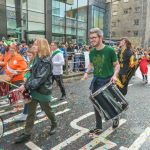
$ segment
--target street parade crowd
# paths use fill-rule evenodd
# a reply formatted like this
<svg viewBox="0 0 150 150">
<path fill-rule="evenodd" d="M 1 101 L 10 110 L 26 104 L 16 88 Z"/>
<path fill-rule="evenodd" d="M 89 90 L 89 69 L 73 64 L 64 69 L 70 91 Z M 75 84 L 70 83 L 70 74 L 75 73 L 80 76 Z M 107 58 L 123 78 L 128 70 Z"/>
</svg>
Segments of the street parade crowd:
<svg viewBox="0 0 150 150">
<path fill-rule="evenodd" d="M 125 97 L 128 91 L 128 84 L 138 67 L 139 67 L 143 78 L 143 82 L 148 83 L 148 67 L 150 55 L 150 49 L 138 48 L 134 48 L 128 38 L 121 38 L 116 45 L 112 47 L 105 44 L 102 31 L 98 28 L 92 28 L 89 33 L 89 37 L 90 45 L 65 44 L 67 43 L 58 44 L 55 40 L 50 43 L 44 38 L 37 39 L 31 44 L 28 46 L 24 40 L 19 43 L 13 41 L 5 40 L 0 41 L 0 97 L 7 96 L 8 97 L 13 108 L 12 114 L 18 111 L 18 100 L 20 95 L 24 100 L 24 108 L 22 113 L 14 120 L 19 121 L 25 121 L 26 123 L 23 132 L 15 138 L 14 143 L 21 143 L 30 139 L 35 120 L 37 104 L 40 104 L 41 108 L 40 116 L 47 116 L 51 122 L 51 127 L 49 131 L 49 135 L 55 134 L 58 126 L 56 117 L 51 107 L 50 102 L 53 98 L 52 86 L 55 80 L 60 89 L 61 95 L 60 100 L 65 100 L 67 95 L 63 80 L 63 72 L 72 65 L 72 71 L 83 71 L 84 73 L 83 79 L 88 80 L 88 74 L 93 72 L 93 78 L 90 85 L 90 99 L 94 109 L 96 122 L 95 128 L 89 131 L 89 136 L 92 137 L 96 135 L 100 135 L 103 131 L 102 126 L 102 119 L 101 112 L 106 120 L 113 120 L 112 128 L 117 128 L 119 124 L 119 114 L 128 108 L 128 103 Z M 67 61 L 70 60 L 70 65 Z"/>
</svg>

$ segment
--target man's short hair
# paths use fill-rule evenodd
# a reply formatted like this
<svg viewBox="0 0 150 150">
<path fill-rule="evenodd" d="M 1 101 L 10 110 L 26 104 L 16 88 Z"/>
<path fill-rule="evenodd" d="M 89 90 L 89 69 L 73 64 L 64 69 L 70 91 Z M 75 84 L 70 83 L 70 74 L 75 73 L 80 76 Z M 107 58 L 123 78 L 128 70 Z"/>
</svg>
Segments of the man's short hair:
<svg viewBox="0 0 150 150">
<path fill-rule="evenodd" d="M 91 28 L 89 34 L 91 34 L 95 33 L 99 36 L 103 37 L 103 31 L 98 28 Z"/>
</svg>

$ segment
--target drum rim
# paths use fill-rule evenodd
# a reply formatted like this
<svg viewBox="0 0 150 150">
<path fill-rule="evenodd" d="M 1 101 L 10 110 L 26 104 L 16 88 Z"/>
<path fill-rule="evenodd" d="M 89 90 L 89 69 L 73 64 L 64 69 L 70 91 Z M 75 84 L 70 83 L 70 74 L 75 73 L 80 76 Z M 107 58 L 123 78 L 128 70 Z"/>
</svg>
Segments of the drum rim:
<svg viewBox="0 0 150 150">
<path fill-rule="evenodd" d="M 4 131 L 4 125 L 2 117 L 0 117 L 0 121 L 2 124 L 2 131 L 0 135 L 0 139 L 3 135 Z"/>
<path fill-rule="evenodd" d="M 107 83 L 103 86 L 93 93 L 91 91 L 90 97 L 92 97 L 92 98 L 96 96 L 106 89 L 107 87 L 113 84 L 111 81 Z"/>
</svg>

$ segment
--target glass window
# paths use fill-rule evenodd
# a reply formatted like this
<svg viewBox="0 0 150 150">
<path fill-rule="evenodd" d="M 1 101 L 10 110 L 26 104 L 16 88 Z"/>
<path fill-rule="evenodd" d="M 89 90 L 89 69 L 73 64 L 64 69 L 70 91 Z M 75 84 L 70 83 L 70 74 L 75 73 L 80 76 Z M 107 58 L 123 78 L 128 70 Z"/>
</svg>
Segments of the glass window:
<svg viewBox="0 0 150 150">
<path fill-rule="evenodd" d="M 6 0 L 6 6 L 15 7 L 15 0 Z"/>
<path fill-rule="evenodd" d="M 28 0 L 28 10 L 39 12 L 45 13 L 44 12 L 44 0 Z"/>
<path fill-rule="evenodd" d="M 66 4 L 66 15 L 68 18 L 72 18 L 77 19 L 77 12 L 78 14 L 77 7 L 77 0 L 75 0 L 70 4 Z"/>
<path fill-rule="evenodd" d="M 102 29 L 103 29 L 104 21 L 104 13 L 103 12 L 99 12 L 99 28 Z"/>
<path fill-rule="evenodd" d="M 64 34 L 64 27 L 55 25 L 52 25 L 52 32 L 55 33 Z"/>
<path fill-rule="evenodd" d="M 34 34 L 28 34 L 28 37 L 29 41 L 33 41 L 37 39 L 38 38 L 44 38 L 45 36 L 44 35 Z"/>
<path fill-rule="evenodd" d="M 124 14 L 128 14 L 128 9 L 124 9 Z"/>
<path fill-rule="evenodd" d="M 134 37 L 138 36 L 139 34 L 139 32 L 137 31 L 133 31 Z"/>
<path fill-rule="evenodd" d="M 78 0 L 78 7 L 82 7 L 87 6 L 87 0 Z"/>
<path fill-rule="evenodd" d="M 93 6 L 92 8 L 93 10 L 93 15 L 92 13 L 93 20 L 92 18 L 93 22 L 93 27 L 97 27 L 103 30 L 104 20 L 104 10 L 98 7 Z"/>
<path fill-rule="evenodd" d="M 79 7 L 78 10 L 78 20 L 82 21 L 87 22 L 87 7 L 85 6 L 83 7 Z"/>
<path fill-rule="evenodd" d="M 7 28 L 10 29 L 16 29 L 16 20 L 14 19 L 7 19 Z"/>
<path fill-rule="evenodd" d="M 28 11 L 24 10 L 22 12 L 22 26 L 25 28 L 23 29 L 27 29 L 27 12 Z"/>
<path fill-rule="evenodd" d="M 65 3 L 54 0 L 52 2 L 52 14 L 58 16 L 64 17 L 65 15 Z"/>
<path fill-rule="evenodd" d="M 30 11 L 28 11 L 28 21 L 32 21 L 44 23 L 44 17 L 45 19 L 44 14 Z"/>
<path fill-rule="evenodd" d="M 65 21 L 63 17 L 53 16 L 52 17 L 52 24 L 63 26 L 65 25 Z"/>
<path fill-rule="evenodd" d="M 7 7 L 7 18 L 16 19 L 16 15 L 15 8 L 9 7 Z"/>
<path fill-rule="evenodd" d="M 72 35 L 76 35 L 76 29 L 74 28 L 70 28 L 68 27 L 66 31 L 66 34 Z"/>
<path fill-rule="evenodd" d="M 139 25 L 139 19 L 135 19 L 134 21 L 134 25 Z"/>
<path fill-rule="evenodd" d="M 135 12 L 138 13 L 140 12 L 140 7 L 135 7 Z"/>
<path fill-rule="evenodd" d="M 22 0 L 22 9 L 28 9 L 26 8 L 27 6 L 27 0 Z"/>
<path fill-rule="evenodd" d="M 65 3 L 64 3 L 59 0 L 60 1 L 56 0 L 52 0 L 52 25 L 53 23 L 52 28 L 52 32 L 55 33 L 64 34 L 65 24 Z"/>
<path fill-rule="evenodd" d="M 94 27 L 99 27 L 99 12 L 96 10 L 94 10 Z"/>
<path fill-rule="evenodd" d="M 28 23 L 28 31 L 45 31 L 45 25 L 41 23 L 29 22 Z"/>
</svg>

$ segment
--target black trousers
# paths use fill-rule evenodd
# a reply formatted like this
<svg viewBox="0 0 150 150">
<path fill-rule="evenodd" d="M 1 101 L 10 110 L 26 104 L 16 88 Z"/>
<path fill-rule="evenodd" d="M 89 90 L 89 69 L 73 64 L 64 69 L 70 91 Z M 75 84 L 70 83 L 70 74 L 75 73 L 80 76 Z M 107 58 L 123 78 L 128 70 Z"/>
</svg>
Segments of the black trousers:
<svg viewBox="0 0 150 150">
<path fill-rule="evenodd" d="M 59 87 L 61 91 L 63 97 L 64 96 L 66 95 L 64 84 L 63 81 L 63 79 L 62 75 L 53 75 L 52 78 L 52 84 L 54 81 L 55 80 Z"/>
<path fill-rule="evenodd" d="M 129 82 L 126 78 L 127 75 L 119 74 L 119 79 L 124 86 L 123 88 L 118 87 L 121 93 L 125 96 L 127 94 L 128 90 L 128 86 Z"/>
</svg>

